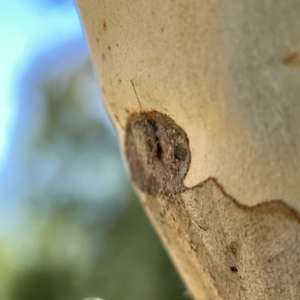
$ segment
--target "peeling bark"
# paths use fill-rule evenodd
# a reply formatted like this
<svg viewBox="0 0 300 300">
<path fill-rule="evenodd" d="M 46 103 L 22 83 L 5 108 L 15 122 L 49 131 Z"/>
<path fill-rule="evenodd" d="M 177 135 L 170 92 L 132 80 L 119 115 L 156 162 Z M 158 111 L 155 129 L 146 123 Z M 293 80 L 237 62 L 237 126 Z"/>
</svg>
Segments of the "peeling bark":
<svg viewBox="0 0 300 300">
<path fill-rule="evenodd" d="M 157 196 L 145 195 L 141 196 L 145 207 L 152 219 L 173 259 L 195 299 L 298 299 L 300 292 L 300 271 L 299 267 L 300 253 L 299 215 L 280 201 L 270 201 L 251 207 L 242 206 L 225 192 L 215 179 L 211 178 L 200 184 L 181 193 L 169 196 L 161 195 Z"/>
<path fill-rule="evenodd" d="M 296 299 L 300 293 L 300 270 L 298 266 L 300 259 L 299 215 L 282 201 L 275 200 L 250 207 L 241 204 L 225 192 L 216 179 L 210 178 L 192 188 L 185 188 L 183 180 L 190 163 L 188 140 L 183 130 L 168 117 L 157 112 L 133 114 L 128 120 L 126 138 L 126 155 L 133 181 L 143 193 L 141 197 L 146 208 L 161 236 L 174 259 L 193 295 L 199 299 Z"/>
</svg>

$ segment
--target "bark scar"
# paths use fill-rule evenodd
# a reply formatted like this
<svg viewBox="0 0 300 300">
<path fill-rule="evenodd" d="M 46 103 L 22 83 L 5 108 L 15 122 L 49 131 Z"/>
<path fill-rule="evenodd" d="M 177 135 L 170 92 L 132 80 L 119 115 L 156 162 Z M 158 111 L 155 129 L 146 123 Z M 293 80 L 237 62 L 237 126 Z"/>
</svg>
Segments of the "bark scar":
<svg viewBox="0 0 300 300">
<path fill-rule="evenodd" d="M 188 170 L 190 163 L 190 155 L 189 144 L 187 136 L 183 129 L 176 124 L 171 118 L 161 113 L 152 110 L 151 112 L 135 113 L 131 115 L 127 123 L 126 130 L 125 151 L 128 162 L 131 175 L 133 180 L 140 189 L 144 192 L 152 195 L 162 193 L 167 195 L 181 192 L 185 190 L 183 180 Z"/>
</svg>

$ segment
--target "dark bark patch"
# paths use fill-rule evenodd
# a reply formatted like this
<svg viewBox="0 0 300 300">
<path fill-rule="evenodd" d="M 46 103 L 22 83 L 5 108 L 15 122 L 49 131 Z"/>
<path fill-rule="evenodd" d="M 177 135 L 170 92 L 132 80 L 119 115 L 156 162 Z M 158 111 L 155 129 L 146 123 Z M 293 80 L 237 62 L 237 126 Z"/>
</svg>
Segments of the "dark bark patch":
<svg viewBox="0 0 300 300">
<path fill-rule="evenodd" d="M 185 188 L 182 182 L 188 170 L 190 163 L 190 155 L 188 139 L 186 134 L 183 129 L 176 124 L 171 118 L 161 113 L 154 111 L 149 112 L 135 113 L 129 117 L 126 128 L 125 151 L 132 179 L 141 190 L 148 194 L 155 194 L 162 193 L 167 195 L 184 191 Z"/>
<path fill-rule="evenodd" d="M 230 269 L 232 272 L 237 273 L 238 271 L 238 270 L 235 266 L 231 266 Z"/>
</svg>

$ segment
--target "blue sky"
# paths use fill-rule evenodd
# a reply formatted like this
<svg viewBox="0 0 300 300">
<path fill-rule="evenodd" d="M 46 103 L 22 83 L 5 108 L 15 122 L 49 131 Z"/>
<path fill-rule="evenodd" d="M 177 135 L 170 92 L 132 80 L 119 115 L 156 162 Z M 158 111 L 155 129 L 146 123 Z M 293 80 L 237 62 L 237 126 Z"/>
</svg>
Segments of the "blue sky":
<svg viewBox="0 0 300 300">
<path fill-rule="evenodd" d="M 21 74 L 23 70 L 35 54 L 41 50 L 54 45 L 62 40 L 81 35 L 82 31 L 78 15 L 75 6 L 71 4 L 59 5 L 51 5 L 46 1 L 22 0 L 11 0 L 0 2 L 0 67 L 0 163 L 0 170 L 4 163 L 6 158 L 6 153 L 10 140 L 10 133 L 14 122 L 16 97 Z"/>
</svg>

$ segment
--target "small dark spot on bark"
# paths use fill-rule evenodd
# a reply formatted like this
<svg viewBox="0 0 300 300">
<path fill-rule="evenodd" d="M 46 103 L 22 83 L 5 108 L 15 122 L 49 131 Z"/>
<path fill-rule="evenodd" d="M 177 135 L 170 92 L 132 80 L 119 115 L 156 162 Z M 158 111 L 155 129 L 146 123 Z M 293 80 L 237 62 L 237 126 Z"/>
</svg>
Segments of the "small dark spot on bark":
<svg viewBox="0 0 300 300">
<path fill-rule="evenodd" d="M 97 43 L 99 43 L 99 38 L 96 38 Z"/>
<path fill-rule="evenodd" d="M 103 29 L 106 30 L 107 28 L 107 24 L 105 20 L 104 19 L 103 25 Z"/>
<path fill-rule="evenodd" d="M 235 266 L 231 266 L 230 269 L 231 271 L 235 273 L 239 271 L 238 270 Z"/>
<path fill-rule="evenodd" d="M 285 65 L 289 67 L 295 67 L 300 65 L 300 53 L 298 52 L 294 52 L 290 54 L 282 59 L 281 62 Z"/>
<path fill-rule="evenodd" d="M 102 60 L 106 60 L 106 56 L 105 53 L 102 53 Z"/>
<path fill-rule="evenodd" d="M 121 79 L 117 80 L 120 82 L 118 83 L 122 83 L 122 80 Z"/>
<path fill-rule="evenodd" d="M 116 46 L 119 46 L 117 42 Z"/>
<path fill-rule="evenodd" d="M 163 33 L 164 32 L 164 28 L 161 28 L 161 32 Z"/>
<path fill-rule="evenodd" d="M 111 51 L 111 46 L 108 46 L 108 50 Z"/>
</svg>

